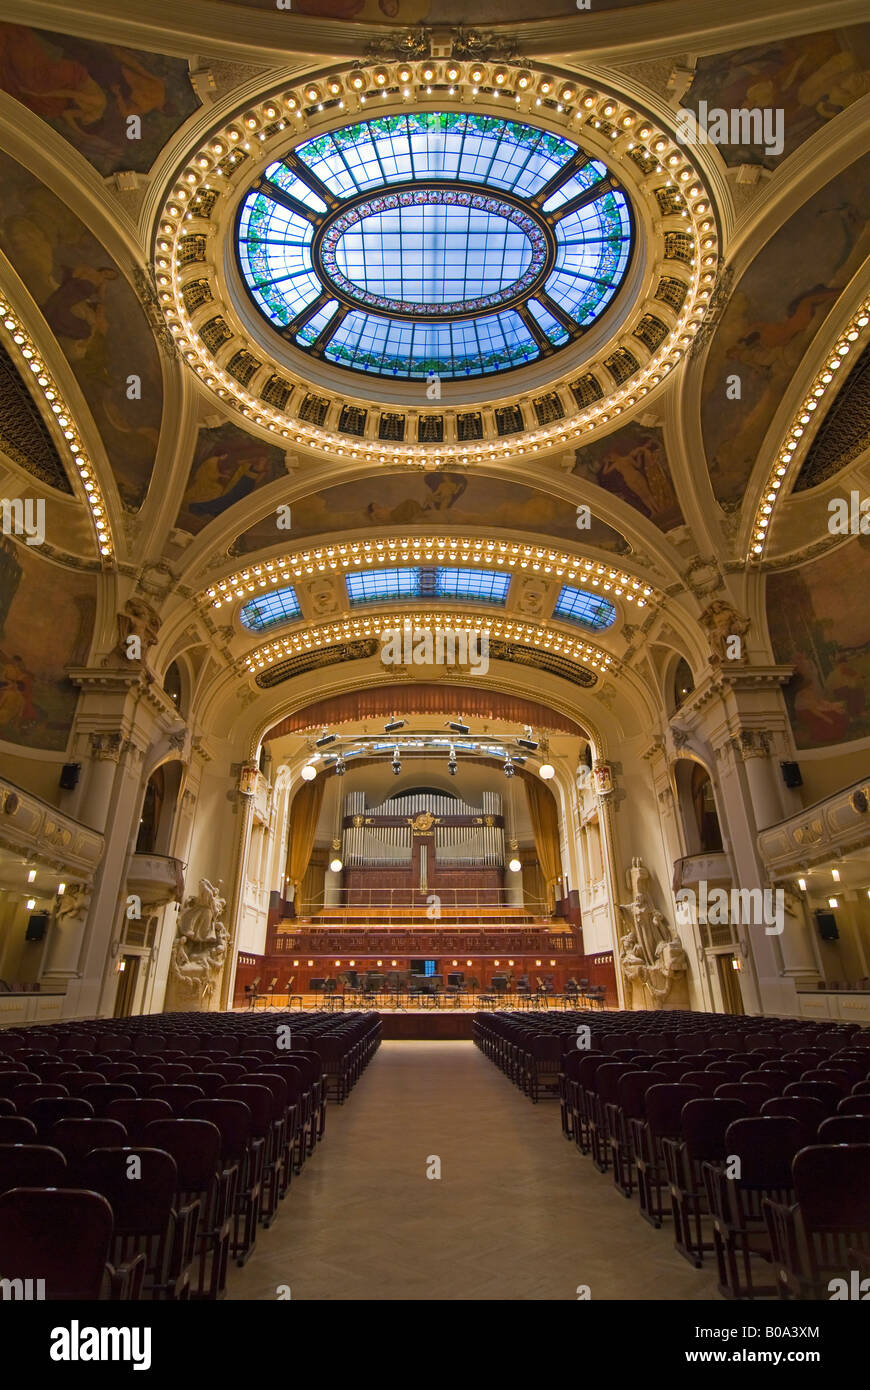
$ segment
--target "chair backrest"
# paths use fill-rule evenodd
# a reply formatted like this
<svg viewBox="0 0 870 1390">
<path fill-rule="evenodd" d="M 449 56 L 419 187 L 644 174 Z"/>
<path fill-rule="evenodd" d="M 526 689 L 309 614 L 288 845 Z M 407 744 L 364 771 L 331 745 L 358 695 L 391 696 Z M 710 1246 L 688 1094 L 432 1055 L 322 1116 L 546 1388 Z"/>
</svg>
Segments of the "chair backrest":
<svg viewBox="0 0 870 1390">
<path fill-rule="evenodd" d="M 150 1088 L 148 1099 L 161 1099 L 168 1103 L 175 1117 L 181 1117 L 190 1103 L 195 1100 L 204 1098 L 204 1092 L 197 1086 L 192 1084 L 158 1083 Z"/>
<path fill-rule="evenodd" d="M 730 1061 L 718 1060 L 710 1062 L 705 1069 L 710 1072 L 721 1077 L 722 1081 L 739 1081 L 745 1073 L 754 1069 L 751 1060 L 747 1059 L 742 1061 Z"/>
<path fill-rule="evenodd" d="M 251 1113 L 254 1134 L 260 1136 L 265 1134 L 273 1113 L 273 1096 L 271 1090 L 261 1084 L 240 1083 L 224 1086 L 218 1094 L 218 1099 L 229 1099 L 239 1101 L 247 1106 Z"/>
<path fill-rule="evenodd" d="M 706 1097 L 712 1098 L 720 1085 L 724 1084 L 720 1075 L 709 1071 L 685 1070 L 680 1079 L 682 1083 L 693 1085 L 699 1088 L 701 1094 Z"/>
<path fill-rule="evenodd" d="M 836 1105 L 836 1114 L 857 1115 L 870 1114 L 870 1095 L 860 1094 L 842 1097 Z"/>
<path fill-rule="evenodd" d="M 19 1113 L 26 1110 L 36 1101 L 40 1099 L 55 1099 L 68 1098 L 70 1093 L 65 1085 L 56 1082 L 46 1083 L 37 1081 L 21 1084 L 11 1093 Z"/>
<path fill-rule="evenodd" d="M 837 1087 L 841 1096 L 849 1093 L 853 1082 L 847 1072 L 832 1068 L 823 1068 L 819 1067 L 805 1071 L 800 1079 L 806 1082 L 819 1082 Z"/>
<path fill-rule="evenodd" d="M 626 1118 L 643 1118 L 646 1113 L 646 1094 L 651 1086 L 661 1084 L 660 1075 L 652 1070 L 640 1071 L 631 1070 L 624 1073 L 618 1080 L 616 1086 L 616 1098 Z"/>
<path fill-rule="evenodd" d="M 93 1115 L 93 1107 L 83 1097 L 68 1097 L 38 1099 L 25 1108 L 25 1112 L 35 1125 L 40 1136 L 46 1135 L 57 1121 L 68 1118 L 73 1119 L 87 1118 Z"/>
<path fill-rule="evenodd" d="M 684 1106 L 691 1101 L 701 1098 L 699 1087 L 675 1082 L 666 1082 L 650 1087 L 646 1094 L 646 1111 L 648 1124 L 653 1133 L 659 1136 L 679 1136 L 681 1132 L 681 1117 Z"/>
<path fill-rule="evenodd" d="M 19 1279 L 44 1279 L 46 1300 L 97 1300 L 102 1293 L 113 1228 L 113 1212 L 105 1198 L 92 1191 L 20 1187 L 0 1196 L 0 1270 Z"/>
<path fill-rule="evenodd" d="M 172 1155 L 176 1165 L 178 1190 L 185 1192 L 206 1190 L 214 1176 L 220 1159 L 222 1140 L 220 1131 L 214 1123 L 205 1120 L 188 1118 L 155 1119 L 147 1128 L 146 1141 L 151 1145 Z"/>
<path fill-rule="evenodd" d="M 795 1193 L 805 1228 L 809 1231 L 866 1231 L 870 1226 L 870 1184 L 867 1179 L 870 1168 L 870 1144 L 842 1145 L 819 1145 L 803 1148 L 795 1157 L 793 1168 Z"/>
<path fill-rule="evenodd" d="M 33 1121 L 26 1117 L 14 1114 L 0 1114 L 0 1143 L 27 1143 L 36 1142 L 38 1137 L 37 1129 Z"/>
<path fill-rule="evenodd" d="M 62 1152 L 70 1169 L 78 1170 L 78 1166 L 88 1153 L 97 1148 L 119 1146 L 128 1142 L 127 1130 L 116 1118 L 61 1119 L 53 1127 L 49 1136 L 52 1145 Z"/>
<path fill-rule="evenodd" d="M 789 1117 L 794 1119 L 799 1126 L 802 1145 L 814 1143 L 819 1126 L 829 1112 L 826 1106 L 816 1098 L 791 1095 L 784 1095 L 765 1100 L 760 1111 L 761 1117 Z"/>
<path fill-rule="evenodd" d="M 861 1143 L 870 1145 L 870 1105 L 866 1114 L 838 1114 L 823 1121 L 818 1130 L 818 1142 L 822 1144 Z"/>
<path fill-rule="evenodd" d="M 746 1107 L 748 1114 L 758 1114 L 765 1100 L 772 1098 L 774 1094 L 774 1088 L 763 1083 L 739 1081 L 724 1082 L 717 1088 L 714 1094 L 715 1099 L 733 1099 L 741 1101 Z"/>
<path fill-rule="evenodd" d="M 636 1070 L 630 1062 L 608 1062 L 597 1071 L 595 1080 L 596 1088 L 601 1102 L 611 1102 L 617 1100 L 617 1088 L 620 1078 L 631 1072 Z"/>
<path fill-rule="evenodd" d="M 133 1235 L 137 1236 L 162 1235 L 166 1230 L 173 1208 L 176 1185 L 176 1165 L 171 1155 L 159 1149 L 139 1145 L 97 1148 L 84 1157 L 79 1169 L 82 1182 L 105 1196 L 110 1203 L 115 1219 L 114 1236 Z M 140 1162 L 140 1175 L 135 1181 L 129 1178 L 129 1160 L 135 1156 Z"/>
<path fill-rule="evenodd" d="M 725 1153 L 729 1158 L 733 1155 L 740 1159 L 740 1168 L 734 1179 L 742 1188 L 792 1189 L 792 1161 L 802 1142 L 802 1128 L 798 1121 L 788 1115 L 746 1117 L 735 1120 L 728 1127 L 725 1134 Z"/>
<path fill-rule="evenodd" d="M 842 1094 L 839 1088 L 828 1082 L 813 1080 L 809 1081 L 802 1080 L 790 1083 L 784 1088 L 783 1095 L 810 1096 L 819 1100 L 825 1105 L 828 1114 L 833 1114 Z"/>
<path fill-rule="evenodd" d="M 44 1187 L 63 1187 L 66 1174 L 66 1163 L 63 1153 L 56 1148 L 44 1145 L 23 1143 L 0 1143 L 0 1194 L 25 1184 Z"/>
<path fill-rule="evenodd" d="M 114 1100 L 107 1108 L 107 1117 L 122 1124 L 126 1130 L 127 1142 L 133 1144 L 145 1142 L 145 1131 L 148 1125 L 155 1121 L 172 1118 L 173 1109 L 166 1100 L 155 1097 L 138 1098 Z M 106 1146 L 111 1146 L 116 1141 L 107 1142 Z"/>
<path fill-rule="evenodd" d="M 686 1103 L 681 1114 L 681 1131 L 690 1156 L 697 1161 L 721 1159 L 725 1154 L 725 1136 L 728 1126 L 737 1119 L 742 1118 L 748 1113 L 748 1107 L 738 1099 L 699 1097 Z"/>
<path fill-rule="evenodd" d="M 201 1119 L 214 1123 L 221 1135 L 221 1158 L 226 1159 L 241 1158 L 247 1150 L 253 1131 L 251 1111 L 246 1104 L 228 1097 L 196 1099 L 187 1108 L 182 1118 Z"/>
<path fill-rule="evenodd" d="M 118 1082 L 108 1083 L 102 1083 L 84 1086 L 81 1095 L 92 1104 L 96 1116 L 106 1116 L 108 1105 L 114 1100 L 124 1098 L 135 1098 L 136 1093 L 132 1086 Z"/>
</svg>

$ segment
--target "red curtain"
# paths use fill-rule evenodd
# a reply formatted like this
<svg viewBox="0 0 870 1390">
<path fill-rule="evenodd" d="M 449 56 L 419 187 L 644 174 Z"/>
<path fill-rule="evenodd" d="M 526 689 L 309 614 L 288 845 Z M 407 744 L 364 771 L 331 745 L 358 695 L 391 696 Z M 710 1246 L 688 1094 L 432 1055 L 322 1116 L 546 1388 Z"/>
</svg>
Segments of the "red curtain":
<svg viewBox="0 0 870 1390">
<path fill-rule="evenodd" d="M 352 691 L 315 703 L 284 718 L 265 735 L 266 741 L 296 731 L 383 716 L 414 714 L 426 714 L 496 719 L 547 730 L 572 734 L 584 734 L 583 730 L 570 719 L 537 702 L 493 691 L 431 684 L 381 687 Z"/>
</svg>

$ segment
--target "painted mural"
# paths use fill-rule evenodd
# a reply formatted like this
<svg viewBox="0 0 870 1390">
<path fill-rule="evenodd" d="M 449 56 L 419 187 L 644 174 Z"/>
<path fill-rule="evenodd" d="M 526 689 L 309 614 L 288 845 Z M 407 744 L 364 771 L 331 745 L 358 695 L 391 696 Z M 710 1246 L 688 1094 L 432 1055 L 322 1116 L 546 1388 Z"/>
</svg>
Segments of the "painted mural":
<svg viewBox="0 0 870 1390">
<path fill-rule="evenodd" d="M 78 692 L 66 676 L 66 667 L 85 664 L 95 611 L 96 577 L 60 568 L 42 559 L 34 549 L 0 535 L 0 740 L 46 750 L 64 750 L 75 711 Z"/>
<path fill-rule="evenodd" d="M 768 242 L 736 285 L 711 344 L 703 382 L 702 421 L 705 447 L 715 495 L 724 503 L 741 499 L 764 437 L 788 383 L 815 334 L 841 292 L 870 251 L 870 158 L 869 154 L 836 177 L 806 202 Z M 739 376 L 740 400 L 728 399 L 729 378 Z"/>
<path fill-rule="evenodd" d="M 768 579 L 767 612 L 775 659 L 795 666 L 795 674 L 785 692 L 797 747 L 806 748 L 842 743 L 870 736 L 870 605 L 855 602 L 855 594 L 866 593 L 870 584 L 870 538 L 861 537 L 796 570 L 772 574 Z"/>
<path fill-rule="evenodd" d="M 281 449 L 259 441 L 230 423 L 215 428 L 201 429 L 198 435 L 194 457 L 176 525 L 193 534 L 198 533 L 211 521 L 256 490 L 286 473 L 285 456 Z"/>
<path fill-rule="evenodd" d="M 326 489 L 291 503 L 292 524 L 289 533 L 278 532 L 274 515 L 265 518 L 239 536 L 232 549 L 238 555 L 275 545 L 283 537 L 294 545 L 298 540 L 323 534 L 361 531 L 368 537 L 403 526 L 418 528 L 433 526 L 440 530 L 498 529 L 536 532 L 543 541 L 570 540 L 622 555 L 631 547 L 617 531 L 593 517 L 591 530 L 577 531 L 575 506 L 520 484 L 461 472 L 435 471 L 421 474 L 387 474 Z"/>
<path fill-rule="evenodd" d="M 164 144 L 199 104 L 189 81 L 187 61 L 0 22 L 0 87 L 63 135 L 104 177 L 125 169 L 145 173 Z M 140 127 L 127 124 L 130 116 L 139 117 Z"/>
<path fill-rule="evenodd" d="M 661 428 L 630 424 L 609 436 L 577 450 L 574 474 L 594 483 L 633 506 L 662 530 L 667 531 L 683 523 L 683 515 L 674 489 Z"/>
<path fill-rule="evenodd" d="M 0 208 L 0 247 L 34 298 L 68 360 L 89 407 L 111 463 L 124 506 L 135 511 L 145 498 L 157 447 L 162 411 L 162 383 L 158 352 L 144 312 L 133 290 L 103 246 L 65 204 L 11 157 L 0 152 L 0 183 L 4 192 Z M 128 380 L 138 376 L 139 398 L 130 398 Z"/>
<path fill-rule="evenodd" d="M 790 40 L 699 58 L 692 84 L 680 105 L 697 113 L 702 100 L 710 110 L 771 109 L 782 114 L 783 146 L 776 155 L 757 145 L 721 144 L 718 150 L 728 165 L 757 164 L 771 169 L 828 121 L 870 90 L 870 25 L 860 25 L 840 30 L 797 37 Z"/>
</svg>

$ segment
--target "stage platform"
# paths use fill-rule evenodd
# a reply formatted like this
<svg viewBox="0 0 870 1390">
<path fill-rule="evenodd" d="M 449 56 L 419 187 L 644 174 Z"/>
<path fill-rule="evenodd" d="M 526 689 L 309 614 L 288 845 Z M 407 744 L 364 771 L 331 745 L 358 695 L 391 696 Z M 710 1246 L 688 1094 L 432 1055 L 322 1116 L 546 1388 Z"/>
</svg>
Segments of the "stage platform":
<svg viewBox="0 0 870 1390">
<path fill-rule="evenodd" d="M 288 1008 L 313 1012 L 341 1012 L 361 1009 L 378 1013 L 382 1019 L 384 1039 L 433 1040 L 470 1039 L 474 1014 L 494 1010 L 544 1010 L 555 1012 L 590 1007 L 589 1002 L 566 999 L 562 996 L 544 996 L 518 1001 L 517 996 L 463 996 L 461 1002 L 448 1001 L 443 998 L 422 1007 L 397 1006 L 393 1003 L 384 1004 L 381 997 L 375 1002 L 352 1002 L 344 997 L 310 993 L 302 995 L 284 996 L 265 996 L 258 999 L 255 1008 L 257 1014 L 281 1013 Z M 249 1013 L 254 1011 L 249 1005 L 233 1011 Z M 591 1006 L 598 1010 L 601 1006 L 596 1004 Z"/>
</svg>

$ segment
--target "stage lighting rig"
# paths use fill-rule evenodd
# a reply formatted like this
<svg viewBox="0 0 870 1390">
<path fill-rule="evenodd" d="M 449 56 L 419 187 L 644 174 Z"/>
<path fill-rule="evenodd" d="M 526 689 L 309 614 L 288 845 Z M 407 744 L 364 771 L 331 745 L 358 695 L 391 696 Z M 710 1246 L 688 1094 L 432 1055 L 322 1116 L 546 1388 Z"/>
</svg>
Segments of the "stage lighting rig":
<svg viewBox="0 0 870 1390">
<path fill-rule="evenodd" d="M 456 721 L 448 721 L 445 726 L 456 733 L 464 736 L 470 734 L 470 727 L 462 722 Z"/>
<path fill-rule="evenodd" d="M 318 749 L 329 745 L 335 742 L 338 736 L 335 734 L 331 734 L 324 732 L 319 738 L 315 740 L 314 746 Z"/>
<path fill-rule="evenodd" d="M 402 719 L 393 720 L 384 725 L 384 729 L 385 733 L 390 733 L 395 732 L 406 726 L 408 720 Z"/>
</svg>

